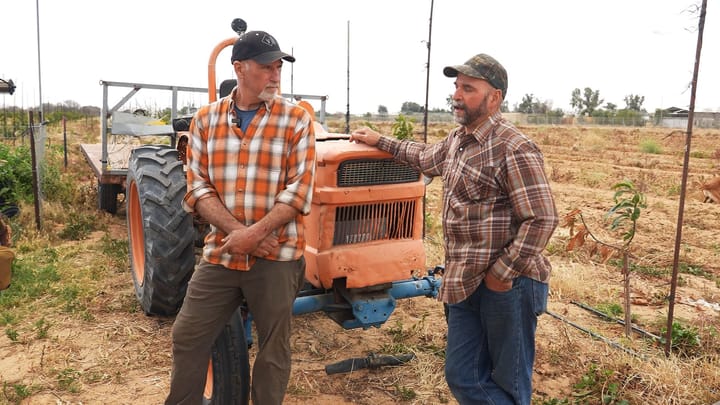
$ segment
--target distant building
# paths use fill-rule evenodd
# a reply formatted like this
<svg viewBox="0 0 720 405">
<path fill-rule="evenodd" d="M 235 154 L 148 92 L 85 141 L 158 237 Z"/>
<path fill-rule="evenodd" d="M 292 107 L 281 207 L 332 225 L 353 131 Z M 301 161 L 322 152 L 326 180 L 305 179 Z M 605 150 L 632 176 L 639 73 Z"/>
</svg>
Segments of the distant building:
<svg viewBox="0 0 720 405">
<path fill-rule="evenodd" d="M 689 110 L 676 107 L 671 107 L 660 111 L 660 117 L 656 117 L 656 123 L 662 127 L 675 128 L 687 128 L 688 122 Z M 701 112 L 695 111 L 693 117 L 693 127 L 702 128 L 720 128 L 720 112 Z"/>
</svg>

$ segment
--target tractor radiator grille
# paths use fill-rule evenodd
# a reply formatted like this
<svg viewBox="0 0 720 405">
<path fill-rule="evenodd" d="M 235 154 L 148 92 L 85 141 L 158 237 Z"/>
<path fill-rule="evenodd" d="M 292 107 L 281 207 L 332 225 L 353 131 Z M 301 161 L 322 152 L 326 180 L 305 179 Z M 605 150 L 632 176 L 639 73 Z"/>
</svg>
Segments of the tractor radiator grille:
<svg viewBox="0 0 720 405">
<path fill-rule="evenodd" d="M 412 237 L 414 223 L 413 219 L 416 206 L 416 202 L 411 200 L 383 203 L 337 207 L 336 212 L 333 245 L 341 245 L 366 242 L 377 240 L 407 239 Z"/>
<path fill-rule="evenodd" d="M 352 160 L 344 161 L 339 165 L 337 182 L 339 187 L 391 184 L 414 182 L 419 179 L 419 172 L 410 167 L 390 159 L 374 160 Z"/>
</svg>

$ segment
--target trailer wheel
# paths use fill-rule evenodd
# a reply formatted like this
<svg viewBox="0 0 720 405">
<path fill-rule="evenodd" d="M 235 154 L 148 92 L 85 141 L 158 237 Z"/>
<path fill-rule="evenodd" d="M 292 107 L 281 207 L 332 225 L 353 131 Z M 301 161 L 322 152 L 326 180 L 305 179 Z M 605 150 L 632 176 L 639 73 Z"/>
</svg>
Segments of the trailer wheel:
<svg viewBox="0 0 720 405">
<path fill-rule="evenodd" d="M 105 184 L 98 182 L 98 208 L 107 212 L 111 214 L 116 214 L 118 206 L 117 199 L 118 194 L 121 192 L 121 185 L 117 184 Z"/>
<path fill-rule="evenodd" d="M 186 291 L 188 282 L 195 266 L 194 247 L 195 234 L 192 217 L 184 211 L 181 205 L 186 189 L 186 179 L 182 162 L 178 160 L 178 154 L 175 149 L 159 146 L 141 146 L 131 152 L 127 176 L 127 221 L 129 240 L 129 257 L 136 296 L 142 308 L 147 315 L 171 316 L 176 314 L 182 304 Z"/>
<path fill-rule="evenodd" d="M 203 405 L 222 405 L 226 404 L 245 405 L 249 404 L 250 386 L 250 370 L 248 350 L 246 339 L 243 317 L 239 308 L 215 341 L 211 353 L 203 399 Z"/>
</svg>

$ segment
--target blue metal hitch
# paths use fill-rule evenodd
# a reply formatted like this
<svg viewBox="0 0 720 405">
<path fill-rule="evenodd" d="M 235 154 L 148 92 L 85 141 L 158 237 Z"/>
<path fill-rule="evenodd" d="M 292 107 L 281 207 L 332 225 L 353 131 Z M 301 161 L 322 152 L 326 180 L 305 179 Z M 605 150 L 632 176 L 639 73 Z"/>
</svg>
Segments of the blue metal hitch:
<svg viewBox="0 0 720 405">
<path fill-rule="evenodd" d="M 396 307 L 396 300 L 423 296 L 431 298 L 437 297 L 441 282 L 440 276 L 445 269 L 442 265 L 428 271 L 428 275 L 420 278 L 414 277 L 410 279 L 388 283 L 385 288 L 376 288 L 369 290 L 346 289 L 340 284 L 331 290 L 313 289 L 302 290 L 294 302 L 293 309 L 293 315 L 299 315 L 322 311 L 345 329 L 379 327 L 386 322 Z M 248 343 L 252 344 L 251 326 L 252 314 L 248 314 L 245 323 L 246 338 Z"/>
</svg>

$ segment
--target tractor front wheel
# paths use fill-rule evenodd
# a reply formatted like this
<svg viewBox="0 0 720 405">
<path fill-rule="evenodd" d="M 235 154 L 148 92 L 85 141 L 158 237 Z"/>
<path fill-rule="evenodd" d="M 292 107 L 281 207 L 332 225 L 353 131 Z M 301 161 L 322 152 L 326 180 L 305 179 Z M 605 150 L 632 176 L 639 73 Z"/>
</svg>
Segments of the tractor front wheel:
<svg viewBox="0 0 720 405">
<path fill-rule="evenodd" d="M 178 151 L 172 148 L 160 146 L 142 146 L 132 151 L 129 162 L 126 191 L 130 265 L 136 296 L 142 308 L 147 315 L 171 316 L 176 314 L 182 304 L 195 263 L 194 246 L 195 233 L 192 216 L 185 212 L 181 206 L 186 190 L 186 179 L 182 163 L 178 158 Z"/>
</svg>

